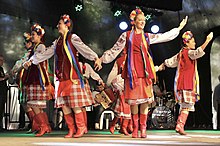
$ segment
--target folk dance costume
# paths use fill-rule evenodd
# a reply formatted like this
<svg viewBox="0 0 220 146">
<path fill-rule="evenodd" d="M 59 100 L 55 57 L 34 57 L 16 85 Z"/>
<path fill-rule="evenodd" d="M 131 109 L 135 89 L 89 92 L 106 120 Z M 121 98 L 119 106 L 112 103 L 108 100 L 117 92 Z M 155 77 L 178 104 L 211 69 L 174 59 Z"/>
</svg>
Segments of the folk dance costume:
<svg viewBox="0 0 220 146">
<path fill-rule="evenodd" d="M 112 86 L 114 91 L 115 92 L 117 93 L 117 97 L 115 106 L 112 107 L 113 112 L 114 110 L 115 116 L 110 127 L 110 131 L 113 135 L 114 131 L 115 125 L 118 121 L 118 120 L 121 116 L 122 120 L 121 125 L 120 132 L 126 135 L 129 135 L 129 132 L 132 132 L 133 130 L 131 117 L 130 104 L 129 106 L 126 102 L 125 104 L 124 93 L 124 80 L 121 76 L 121 73 L 124 66 L 125 56 L 121 56 L 121 57 L 117 59 L 109 75 L 107 80 L 107 84 Z"/>
<path fill-rule="evenodd" d="M 35 135 L 38 136 L 42 136 L 44 133 L 51 132 L 51 128 L 48 119 L 47 114 L 42 110 L 41 109 L 46 108 L 46 101 L 51 99 L 51 88 L 49 83 L 50 83 L 47 70 L 48 68 L 48 61 L 44 61 L 36 65 L 32 64 L 27 70 L 22 70 L 21 74 L 22 76 L 21 81 L 22 93 L 25 93 L 22 96 L 27 98 L 27 106 L 32 108 L 32 109 L 36 108 L 40 109 L 39 114 L 34 111 L 36 115 L 34 117 L 36 120 L 37 124 L 41 125 L 40 126 L 40 131 Z M 45 49 L 45 45 L 40 42 L 39 43 L 35 43 L 31 53 L 30 53 L 29 57 L 33 56 L 33 55 L 38 53 Z M 35 32 L 40 36 L 42 37 L 45 33 L 43 28 L 37 24 L 36 24 L 32 26 L 32 33 Z"/>
<path fill-rule="evenodd" d="M 180 31 L 180 28 L 175 28 L 163 34 L 158 34 L 144 33 L 144 32 L 137 34 L 133 28 L 131 31 L 124 32 L 119 38 L 115 45 L 109 50 L 105 51 L 101 59 L 103 63 L 110 63 L 124 50 L 127 55 L 124 68 L 122 72 L 122 76 L 125 81 L 125 87 L 124 91 L 125 101 L 130 105 L 136 105 L 146 103 L 151 103 L 153 99 L 153 94 L 152 83 L 156 76 L 155 74 L 153 61 L 148 51 L 150 44 L 153 44 L 165 42 L 172 40 L 177 37 Z M 144 138 L 146 137 L 146 128 L 147 114 L 140 114 L 140 121 L 141 137 Z M 137 139 L 138 135 L 138 131 L 139 123 L 138 125 L 139 115 L 137 114 L 132 114 L 133 124 L 133 128 L 132 137 Z M 141 14 L 144 15 L 139 8 L 136 10 L 132 11 L 131 15 L 137 17 Z"/>
<path fill-rule="evenodd" d="M 84 81 L 81 69 L 80 69 L 78 60 L 76 58 L 76 53 L 79 53 L 89 60 L 93 61 L 98 58 L 97 54 L 84 44 L 81 40 L 76 34 L 71 34 L 69 30 L 68 32 L 66 32 L 55 41 L 54 41 L 52 46 L 46 48 L 37 54 L 34 55 L 31 59 L 33 64 L 37 64 L 55 55 L 55 72 L 58 82 L 56 87 L 55 102 L 55 107 L 59 108 L 65 106 L 70 108 L 74 108 L 78 107 L 80 108 L 91 105 L 95 102 L 94 101 L 90 93 L 87 92 L 88 84 L 85 84 Z M 73 137 L 80 137 L 86 132 L 86 128 L 84 119 L 83 112 L 78 112 L 80 113 L 75 113 L 73 118 L 72 113 L 66 114 L 64 116 L 69 129 L 69 133 L 64 137 L 68 138 L 72 137 L 75 132 L 77 133 Z M 62 23 L 69 27 L 71 25 L 71 21 L 68 15 L 63 15 L 60 20 L 58 24 L 58 31 L 61 26 L 61 22 Z M 77 131 L 73 126 L 76 121 Z M 75 120 L 74 119 L 75 116 Z"/>
<path fill-rule="evenodd" d="M 200 100 L 199 91 L 199 78 L 197 68 L 197 59 L 203 56 L 206 53 L 202 50 L 206 47 L 199 47 L 196 49 L 188 47 L 190 46 L 185 45 L 180 51 L 179 53 L 169 59 L 166 59 L 164 63 L 168 67 L 173 67 L 171 68 L 177 67 L 174 86 L 175 97 L 180 106 L 180 111 L 177 122 L 176 128 L 176 132 L 177 132 L 182 135 L 186 135 L 185 131 L 184 130 L 184 126 L 188 116 L 189 112 L 190 111 L 194 112 L 195 110 L 194 106 L 196 101 Z M 190 40 L 193 38 L 193 34 L 189 31 L 188 31 L 184 33 L 182 37 L 183 37 L 184 44 L 185 44 Z"/>
<path fill-rule="evenodd" d="M 27 101 L 26 97 L 25 92 L 22 91 L 22 84 L 21 80 L 23 72 L 24 72 L 24 68 L 22 67 L 23 63 L 29 59 L 32 54 L 33 56 L 33 48 L 31 40 L 31 36 L 30 33 L 25 32 L 24 35 L 24 39 L 25 47 L 27 51 L 23 56 L 21 59 L 17 60 L 15 64 L 11 70 L 10 73 L 13 75 L 17 74 L 16 81 L 18 84 L 18 88 L 20 89 L 19 102 L 24 109 L 32 126 L 31 125 L 31 130 L 32 132 L 41 130 L 38 128 L 40 128 L 36 121 L 36 118 L 34 118 L 35 114 L 33 110 L 29 107 L 27 107 Z"/>
</svg>

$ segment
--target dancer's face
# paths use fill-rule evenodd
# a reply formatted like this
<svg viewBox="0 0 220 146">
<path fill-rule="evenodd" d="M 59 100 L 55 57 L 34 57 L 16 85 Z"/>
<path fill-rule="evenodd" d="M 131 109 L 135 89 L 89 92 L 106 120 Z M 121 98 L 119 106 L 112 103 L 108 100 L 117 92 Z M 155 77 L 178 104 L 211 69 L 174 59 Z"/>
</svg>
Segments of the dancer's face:
<svg viewBox="0 0 220 146">
<path fill-rule="evenodd" d="M 64 34 L 66 34 L 64 33 L 68 31 L 68 27 L 65 25 L 63 20 L 62 19 L 58 22 L 57 29 L 58 27 L 58 32 L 63 35 Z"/>
<path fill-rule="evenodd" d="M 144 29 L 146 23 L 145 18 L 146 17 L 142 14 L 138 14 L 135 19 L 134 22 L 135 27 L 138 29 Z"/>
<path fill-rule="evenodd" d="M 31 36 L 32 42 L 35 43 L 39 43 L 41 40 L 41 36 L 40 36 L 36 33 L 38 32 L 32 31 Z"/>
<path fill-rule="evenodd" d="M 196 46 L 195 39 L 193 38 L 189 40 L 186 44 L 189 48 L 194 49 L 195 49 Z"/>
</svg>

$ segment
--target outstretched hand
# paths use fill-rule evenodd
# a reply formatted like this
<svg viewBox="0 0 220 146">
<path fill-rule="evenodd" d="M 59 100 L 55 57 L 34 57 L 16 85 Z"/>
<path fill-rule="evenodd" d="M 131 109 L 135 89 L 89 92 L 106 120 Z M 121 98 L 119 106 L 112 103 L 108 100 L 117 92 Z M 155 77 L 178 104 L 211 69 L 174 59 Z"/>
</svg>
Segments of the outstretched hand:
<svg viewBox="0 0 220 146">
<path fill-rule="evenodd" d="M 95 70 L 99 71 L 102 67 L 101 63 L 102 65 L 102 60 L 99 58 L 98 57 L 95 61 L 94 65 L 95 69 Z"/>
<path fill-rule="evenodd" d="M 212 40 L 213 38 L 213 32 L 210 32 L 206 39 L 208 42 Z"/>
<path fill-rule="evenodd" d="M 186 16 L 181 22 L 178 28 L 180 29 L 178 30 L 182 30 L 186 24 L 188 20 L 188 16 Z"/>
</svg>

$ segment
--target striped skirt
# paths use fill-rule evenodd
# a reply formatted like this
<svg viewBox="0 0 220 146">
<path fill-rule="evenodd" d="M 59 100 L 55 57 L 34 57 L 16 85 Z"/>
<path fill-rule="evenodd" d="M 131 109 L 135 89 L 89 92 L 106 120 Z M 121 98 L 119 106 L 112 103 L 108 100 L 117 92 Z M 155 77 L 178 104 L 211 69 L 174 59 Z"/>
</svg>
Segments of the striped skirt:
<svg viewBox="0 0 220 146">
<path fill-rule="evenodd" d="M 195 111 L 195 107 L 194 106 L 196 101 L 197 101 L 195 92 L 188 90 L 181 90 L 177 92 L 176 99 L 177 101 L 180 106 L 180 110 L 182 109 L 186 109 L 186 110 L 194 112 Z"/>
<path fill-rule="evenodd" d="M 22 92 L 24 97 L 26 97 L 27 103 L 28 106 L 33 107 L 46 108 L 46 101 L 51 99 L 51 94 L 50 94 L 48 86 L 47 85 L 44 89 L 46 90 L 43 91 L 42 87 L 40 85 L 36 85 L 32 84 L 31 85 L 27 85 L 23 87 Z"/>
<path fill-rule="evenodd" d="M 65 81 L 57 82 L 57 86 L 55 86 L 59 88 L 54 90 L 56 90 L 55 99 L 55 107 L 58 108 L 65 106 L 72 107 L 70 108 L 78 107 L 82 107 L 89 106 L 95 103 L 93 97 L 92 99 L 92 95 L 89 84 L 87 83 L 83 84 L 86 86 L 83 88 L 81 87 L 79 79 L 75 79 L 74 82 L 73 82 L 69 80 Z"/>
<path fill-rule="evenodd" d="M 116 114 L 117 117 L 122 117 L 126 119 L 131 119 L 131 114 L 130 105 L 129 105 L 126 103 L 125 102 L 123 93 L 122 92 L 120 96 L 119 94 L 117 100 L 116 98 L 116 103 L 114 107 L 112 107 L 112 109 Z"/>
</svg>

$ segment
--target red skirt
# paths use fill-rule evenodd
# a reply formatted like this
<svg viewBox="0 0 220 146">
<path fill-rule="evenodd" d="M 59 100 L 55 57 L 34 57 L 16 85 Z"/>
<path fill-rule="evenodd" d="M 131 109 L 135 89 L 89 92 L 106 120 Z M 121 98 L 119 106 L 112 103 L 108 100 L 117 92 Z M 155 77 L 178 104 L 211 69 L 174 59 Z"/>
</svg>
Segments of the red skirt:
<svg viewBox="0 0 220 146">
<path fill-rule="evenodd" d="M 27 101 L 40 100 L 38 101 L 45 100 L 50 100 L 51 98 L 51 94 L 50 94 L 48 86 L 44 87 L 45 91 L 44 89 L 44 92 L 41 86 L 42 85 L 36 85 L 30 84 L 32 85 L 27 85 L 23 87 L 23 92 L 25 92 L 25 95 L 27 99 Z"/>
<path fill-rule="evenodd" d="M 79 79 L 75 79 L 74 82 L 73 82 L 69 80 L 60 82 L 58 86 L 58 90 L 55 99 L 55 107 L 59 108 L 65 106 L 72 107 L 70 108 L 78 107 L 82 107 L 89 106 L 95 103 L 93 97 L 92 99 L 92 95 L 89 84 L 87 83 L 84 84 L 85 86 L 83 89 L 80 84 L 80 80 Z"/>
<path fill-rule="evenodd" d="M 127 77 L 125 80 L 125 101 L 130 105 L 139 104 L 147 102 L 152 103 L 154 99 L 153 96 L 153 92 L 152 81 L 145 78 L 138 78 L 137 81 L 136 86 L 132 89 L 131 89 L 129 84 L 129 80 Z"/>
<path fill-rule="evenodd" d="M 115 105 L 112 109 L 116 114 L 116 116 L 125 118 L 126 119 L 131 119 L 131 115 L 130 104 L 129 106 L 126 102 L 125 104 L 125 101 L 123 93 L 121 93 L 116 100 L 116 104 Z"/>
</svg>

